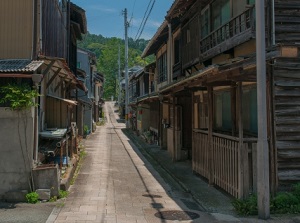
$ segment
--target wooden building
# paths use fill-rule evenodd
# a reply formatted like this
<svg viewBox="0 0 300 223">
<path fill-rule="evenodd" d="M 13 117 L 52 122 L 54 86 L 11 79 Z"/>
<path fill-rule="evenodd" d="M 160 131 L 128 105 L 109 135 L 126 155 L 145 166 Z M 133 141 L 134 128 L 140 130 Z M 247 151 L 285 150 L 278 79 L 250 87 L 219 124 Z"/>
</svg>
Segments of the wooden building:
<svg viewBox="0 0 300 223">
<path fill-rule="evenodd" d="M 20 141 L 20 145 L 11 144 L 11 147 L 5 146 L 13 153 L 5 158 L 4 167 L 0 174 L 2 179 L 8 179 L 6 183 L 1 183 L 0 192 L 0 198 L 6 190 L 33 190 L 39 188 L 51 188 L 52 182 L 47 185 L 41 185 L 33 178 L 33 168 L 45 161 L 41 153 L 52 152 L 59 156 L 72 157 L 73 152 L 76 152 L 75 131 L 75 125 L 71 123 L 72 117 L 75 113 L 77 102 L 71 99 L 71 90 L 86 89 L 76 76 L 76 64 L 77 40 L 81 39 L 81 35 L 87 32 L 86 19 L 84 10 L 66 0 L 17 0 L 13 1 L 3 0 L 0 3 L 0 61 L 0 87 L 12 83 L 26 83 L 38 90 L 41 96 L 35 99 L 40 107 L 32 109 L 32 113 L 29 117 L 31 126 L 20 138 L 25 138 L 25 144 Z M 1 134 L 12 142 L 16 141 L 15 134 L 8 132 Z M 0 118 L 7 122 L 11 121 L 10 117 L 0 113 Z M 6 164 L 19 162 L 21 166 L 12 167 Z M 21 154 L 29 159 L 20 161 Z M 59 187 L 55 187 L 57 194 L 51 194 L 57 196 Z M 60 159 L 60 168 L 62 165 L 62 159 Z M 11 172 L 18 172 L 18 174 L 11 174 Z M 16 125 L 17 121 L 11 123 Z M 52 140 L 56 142 L 47 143 Z M 56 177 L 53 181 L 60 179 Z M 41 144 L 46 141 L 46 145 Z M 20 151 L 19 147 L 24 150 Z"/>
<path fill-rule="evenodd" d="M 235 197 L 243 198 L 256 191 L 256 178 L 257 168 L 256 161 L 257 139 L 257 104 L 256 79 L 255 0 L 194 0 L 190 1 L 176 0 L 166 15 L 166 19 L 153 37 L 143 53 L 144 57 L 155 53 L 156 59 L 158 87 L 157 91 L 163 108 L 160 114 L 161 123 L 168 126 L 166 134 L 162 131 L 160 135 L 160 140 L 167 148 L 174 160 L 191 159 L 193 171 L 208 179 L 209 183 L 217 185 Z M 300 180 L 300 145 L 297 122 L 300 117 L 297 111 L 299 96 L 299 51 L 298 45 L 300 34 L 298 27 L 300 24 L 299 3 L 295 1 L 266 0 L 266 30 L 267 104 L 268 141 L 270 161 L 270 185 L 272 193 Z"/>
</svg>

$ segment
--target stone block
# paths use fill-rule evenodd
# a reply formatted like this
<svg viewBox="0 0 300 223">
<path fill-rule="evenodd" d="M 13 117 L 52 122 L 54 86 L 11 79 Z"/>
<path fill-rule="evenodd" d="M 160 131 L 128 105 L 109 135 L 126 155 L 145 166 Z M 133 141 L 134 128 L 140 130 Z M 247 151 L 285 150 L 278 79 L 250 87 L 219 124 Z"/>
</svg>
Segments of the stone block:
<svg viewBox="0 0 300 223">
<path fill-rule="evenodd" d="M 37 189 L 36 192 L 39 196 L 39 200 L 48 200 L 46 201 L 50 200 L 51 190 L 49 189 Z"/>
</svg>

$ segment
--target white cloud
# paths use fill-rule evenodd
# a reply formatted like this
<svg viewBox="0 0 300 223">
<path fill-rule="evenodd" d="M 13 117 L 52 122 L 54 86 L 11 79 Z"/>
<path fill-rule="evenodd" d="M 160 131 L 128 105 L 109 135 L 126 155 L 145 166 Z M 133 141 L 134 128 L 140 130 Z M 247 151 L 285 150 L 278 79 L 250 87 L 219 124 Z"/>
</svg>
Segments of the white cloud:
<svg viewBox="0 0 300 223">
<path fill-rule="evenodd" d="M 115 8 L 109 8 L 102 5 L 96 4 L 98 5 L 89 5 L 86 10 L 86 11 L 90 10 L 97 11 L 103 13 L 108 13 L 110 14 L 118 12 L 119 10 Z"/>
<path fill-rule="evenodd" d="M 156 29 L 160 27 L 161 23 L 162 22 L 155 21 L 150 19 L 150 20 L 148 19 L 145 26 L 149 28 L 156 28 Z M 133 27 L 139 27 L 141 25 L 142 19 L 143 18 L 137 18 L 139 19 L 132 18 L 130 22 L 130 26 Z"/>
</svg>

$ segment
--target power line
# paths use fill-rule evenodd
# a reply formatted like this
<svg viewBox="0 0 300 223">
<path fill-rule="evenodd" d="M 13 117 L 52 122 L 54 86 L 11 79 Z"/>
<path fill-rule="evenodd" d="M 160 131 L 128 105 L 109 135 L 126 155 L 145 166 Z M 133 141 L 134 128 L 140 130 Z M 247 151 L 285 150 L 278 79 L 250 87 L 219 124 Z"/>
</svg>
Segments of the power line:
<svg viewBox="0 0 300 223">
<path fill-rule="evenodd" d="M 130 24 L 133 17 L 134 10 L 135 8 L 136 0 L 135 0 L 133 5 L 131 17 L 130 16 L 129 24 Z"/>
<path fill-rule="evenodd" d="M 140 38 L 141 34 L 142 34 L 147 21 L 152 11 L 153 7 L 155 3 L 155 0 L 151 0 L 148 5 L 146 10 L 144 14 L 144 16 L 139 28 L 135 37 L 135 41 Z M 150 4 L 152 3 L 152 5 Z M 151 5 L 151 7 L 149 6 Z M 149 8 L 150 7 L 150 10 Z"/>
</svg>

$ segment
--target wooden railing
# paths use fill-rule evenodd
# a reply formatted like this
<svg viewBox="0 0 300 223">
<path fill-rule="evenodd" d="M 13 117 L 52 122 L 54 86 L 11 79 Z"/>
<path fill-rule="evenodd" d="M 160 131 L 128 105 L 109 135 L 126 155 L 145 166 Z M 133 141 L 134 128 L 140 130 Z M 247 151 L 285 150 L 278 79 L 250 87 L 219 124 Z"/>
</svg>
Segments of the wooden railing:
<svg viewBox="0 0 300 223">
<path fill-rule="evenodd" d="M 213 133 L 212 138 L 212 148 L 211 148 L 208 135 L 208 131 L 200 130 L 194 130 L 193 135 L 193 171 L 208 179 L 213 184 L 217 185 L 236 198 L 242 197 L 253 188 L 253 183 L 252 150 L 256 145 L 256 139 L 244 138 L 242 147 L 241 147 L 239 138 L 221 134 Z M 246 153 L 242 159 L 240 148 Z"/>
<path fill-rule="evenodd" d="M 207 36 L 200 40 L 200 47 L 201 53 L 203 53 L 228 40 L 239 34 L 240 34 L 250 29 L 254 29 L 255 22 L 254 17 L 254 7 L 251 7 L 245 11 L 241 14 L 233 18 L 227 23 L 221 26 L 213 31 Z"/>
<path fill-rule="evenodd" d="M 182 66 L 181 62 L 179 62 L 173 65 L 173 79 L 178 77 L 181 76 Z"/>
</svg>

